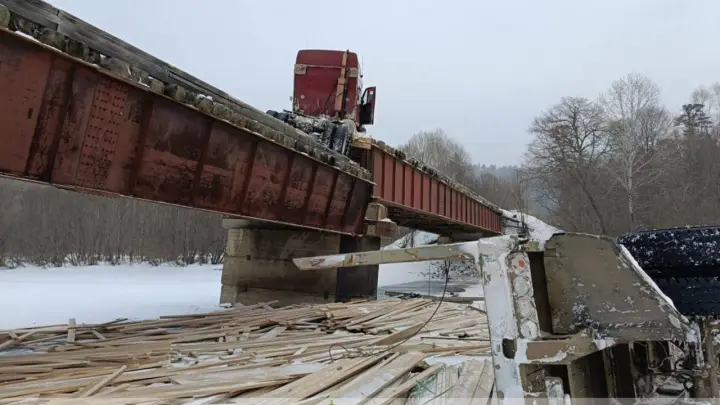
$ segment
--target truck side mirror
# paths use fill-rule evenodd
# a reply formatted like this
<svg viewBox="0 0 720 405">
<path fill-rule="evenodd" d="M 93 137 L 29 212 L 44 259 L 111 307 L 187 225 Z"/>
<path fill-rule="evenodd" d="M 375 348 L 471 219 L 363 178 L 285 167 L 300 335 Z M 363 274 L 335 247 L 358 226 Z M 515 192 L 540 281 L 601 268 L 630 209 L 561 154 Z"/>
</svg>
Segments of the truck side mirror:
<svg viewBox="0 0 720 405">
<path fill-rule="evenodd" d="M 359 125 L 372 125 L 374 122 L 374 117 L 376 94 L 376 87 L 369 87 L 364 90 L 361 99 L 360 111 L 359 118 Z"/>
</svg>

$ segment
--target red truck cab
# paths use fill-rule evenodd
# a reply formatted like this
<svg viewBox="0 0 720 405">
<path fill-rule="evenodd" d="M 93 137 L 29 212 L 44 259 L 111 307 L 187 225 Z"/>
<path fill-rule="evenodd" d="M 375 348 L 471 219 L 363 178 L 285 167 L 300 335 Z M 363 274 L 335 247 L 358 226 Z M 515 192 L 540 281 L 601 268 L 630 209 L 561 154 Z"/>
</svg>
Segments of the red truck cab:
<svg viewBox="0 0 720 405">
<path fill-rule="evenodd" d="M 335 119 L 351 119 L 356 122 L 358 127 L 374 124 L 374 116 L 376 92 L 374 87 L 366 88 L 363 92 L 362 83 L 362 77 L 357 54 L 349 51 L 325 50 L 300 50 L 297 55 L 294 72 L 293 112 L 310 116 L 318 117 L 323 115 Z"/>
</svg>

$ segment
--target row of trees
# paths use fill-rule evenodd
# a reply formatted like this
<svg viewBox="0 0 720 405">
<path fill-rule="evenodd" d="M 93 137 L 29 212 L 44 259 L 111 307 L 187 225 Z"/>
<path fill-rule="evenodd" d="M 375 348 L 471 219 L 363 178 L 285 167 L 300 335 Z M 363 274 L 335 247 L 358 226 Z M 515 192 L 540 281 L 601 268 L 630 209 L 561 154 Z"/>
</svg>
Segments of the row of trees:
<svg viewBox="0 0 720 405">
<path fill-rule="evenodd" d="M 691 102 L 682 106 L 676 114 L 661 104 L 659 87 L 645 76 L 631 74 L 618 80 L 596 99 L 581 97 L 566 97 L 534 119 L 530 127 L 532 139 L 523 163 L 522 175 L 532 187 L 533 199 L 549 213 L 549 220 L 564 229 L 613 235 L 645 229 L 715 223 L 720 217 L 720 129 L 720 85 L 699 88 L 693 93 Z"/>
<path fill-rule="evenodd" d="M 220 263 L 225 245 L 225 233 L 221 227 L 221 215 L 128 199 L 96 197 L 32 184 L 0 179 L 0 267 L 14 267 L 22 263 L 49 266 L 57 266 L 67 263 L 75 265 L 86 265 L 101 262 L 119 263 L 133 261 L 145 261 L 155 264 L 170 262 L 185 264 L 204 262 Z"/>
</svg>

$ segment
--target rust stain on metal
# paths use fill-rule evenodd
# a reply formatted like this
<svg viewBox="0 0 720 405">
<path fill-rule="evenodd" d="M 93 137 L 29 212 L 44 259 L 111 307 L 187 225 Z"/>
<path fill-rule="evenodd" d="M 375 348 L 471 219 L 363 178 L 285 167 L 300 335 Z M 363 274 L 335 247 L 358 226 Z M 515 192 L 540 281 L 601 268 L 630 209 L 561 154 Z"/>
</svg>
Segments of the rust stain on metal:
<svg viewBox="0 0 720 405">
<path fill-rule="evenodd" d="M 343 261 L 343 265 L 348 266 L 354 265 L 359 262 L 358 260 L 359 256 L 355 254 L 348 254 Z"/>
<path fill-rule="evenodd" d="M 501 215 L 479 201 L 414 167 L 407 162 L 392 155 L 373 145 L 368 155 L 367 167 L 372 173 L 375 184 L 372 192 L 374 198 L 395 208 L 390 211 L 393 220 L 402 226 L 421 227 L 427 230 L 435 231 L 443 227 L 472 232 L 501 233 Z M 424 224 L 421 224 L 417 214 L 425 216 Z"/>
<path fill-rule="evenodd" d="M 0 148 L 0 159 L 8 169 L 17 172 L 23 172 L 26 165 L 28 152 L 31 146 L 36 125 L 40 111 L 51 66 L 51 57 L 37 52 L 31 52 L 29 45 L 19 41 L 1 41 L 0 46 L 0 100 L 0 109 L 2 117 L 2 148 Z"/>
<path fill-rule="evenodd" d="M 0 173 L 100 194 L 121 195 L 209 210 L 263 220 L 313 227 L 346 234 L 362 234 L 365 208 L 371 199 L 372 183 L 351 176 L 319 161 L 253 133 L 156 94 L 141 86 L 118 78 L 93 66 L 6 31 L 0 31 L 0 106 L 3 124 L 0 134 Z"/>
</svg>

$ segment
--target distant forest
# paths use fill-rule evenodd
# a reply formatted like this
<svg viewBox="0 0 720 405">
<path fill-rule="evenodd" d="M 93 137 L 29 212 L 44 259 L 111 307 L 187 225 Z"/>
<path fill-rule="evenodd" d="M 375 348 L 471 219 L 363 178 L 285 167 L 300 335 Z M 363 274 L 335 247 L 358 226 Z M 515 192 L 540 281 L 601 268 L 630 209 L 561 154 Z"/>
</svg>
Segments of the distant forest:
<svg viewBox="0 0 720 405">
<path fill-rule="evenodd" d="M 4 179 L 0 179 L 0 266 L 13 267 L 23 263 L 46 266 L 60 266 L 64 264 L 87 265 L 103 262 L 118 263 L 132 261 L 145 261 L 155 264 L 174 262 L 181 265 L 203 262 L 220 263 L 225 246 L 226 233 L 221 226 L 221 215 L 207 212 L 122 198 L 108 198 L 72 192 L 45 186 Z"/>
<path fill-rule="evenodd" d="M 533 200 L 546 210 L 545 217 L 562 229 L 608 235 L 615 235 L 647 229 L 703 225 L 717 225 L 720 220 L 720 94 L 720 83 L 695 88 L 684 105 L 667 107 L 661 104 L 661 89 L 648 78 L 637 74 L 630 74 L 611 83 L 606 91 L 594 98 L 578 96 L 564 97 L 533 120 L 528 128 L 532 138 L 521 171 L 530 188 Z"/>
</svg>

